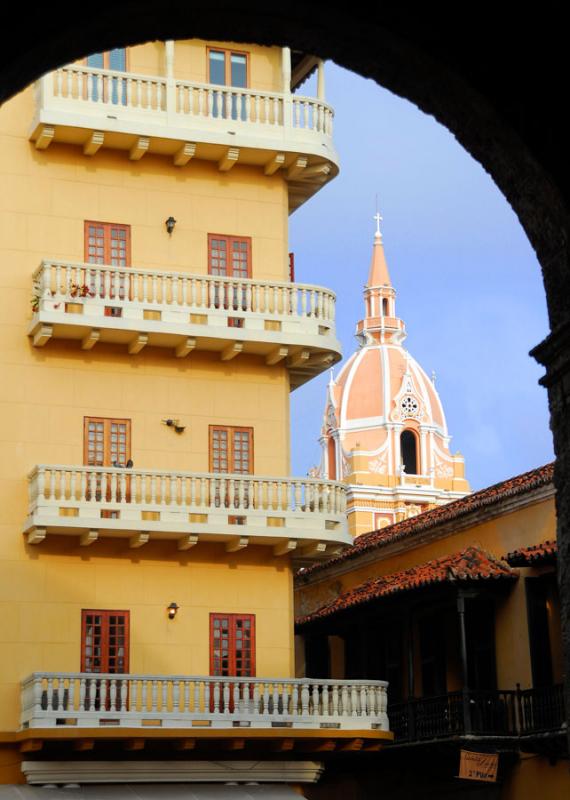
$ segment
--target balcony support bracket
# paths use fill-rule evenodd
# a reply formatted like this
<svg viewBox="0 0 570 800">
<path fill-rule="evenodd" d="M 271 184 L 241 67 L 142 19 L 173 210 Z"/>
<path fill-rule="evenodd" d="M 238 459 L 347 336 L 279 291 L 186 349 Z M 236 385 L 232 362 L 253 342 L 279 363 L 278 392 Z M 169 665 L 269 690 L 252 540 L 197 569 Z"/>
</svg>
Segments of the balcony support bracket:
<svg viewBox="0 0 570 800">
<path fill-rule="evenodd" d="M 135 142 L 132 146 L 129 152 L 129 159 L 133 161 L 137 161 L 141 159 L 145 154 L 148 150 L 150 145 L 150 139 L 147 137 L 138 137 Z"/>
<path fill-rule="evenodd" d="M 148 341 L 148 334 L 140 333 L 128 344 L 128 353 L 131 355 L 136 355 L 147 345 Z"/>
<path fill-rule="evenodd" d="M 197 534 L 190 534 L 179 539 L 177 544 L 178 550 L 183 551 L 189 550 L 197 544 L 199 538 Z"/>
<path fill-rule="evenodd" d="M 266 176 L 270 176 L 274 174 L 277 170 L 283 167 L 285 162 L 285 153 L 277 153 L 271 160 L 267 162 L 264 168 L 264 173 Z"/>
<path fill-rule="evenodd" d="M 310 544 L 305 547 L 301 548 L 300 553 L 303 557 L 310 557 L 324 554 L 328 545 L 324 542 L 316 542 Z"/>
<path fill-rule="evenodd" d="M 132 536 L 129 540 L 129 549 L 137 549 L 147 544 L 150 538 L 150 534 L 147 532 L 141 532 Z"/>
<path fill-rule="evenodd" d="M 28 533 L 26 538 L 27 544 L 32 545 L 38 544 L 42 542 L 46 537 L 47 532 L 45 528 L 35 528 Z"/>
<path fill-rule="evenodd" d="M 301 366 L 305 364 L 309 360 L 310 356 L 310 350 L 301 350 L 289 357 L 288 366 L 293 368 Z"/>
<path fill-rule="evenodd" d="M 286 541 L 275 546 L 273 550 L 274 555 L 279 557 L 285 555 L 289 554 L 297 548 L 297 540 L 290 539 Z"/>
<path fill-rule="evenodd" d="M 228 361 L 233 359 L 243 351 L 244 343 L 239 341 L 236 341 L 227 346 L 221 353 L 221 361 Z"/>
<path fill-rule="evenodd" d="M 81 343 L 81 350 L 91 350 L 99 340 L 100 336 L 100 330 L 95 328 L 90 330 L 88 334 L 84 337 Z"/>
<path fill-rule="evenodd" d="M 41 129 L 39 134 L 35 141 L 35 145 L 36 149 L 41 150 L 45 150 L 51 143 L 54 138 L 55 134 L 55 127 L 51 126 L 44 125 Z"/>
<path fill-rule="evenodd" d="M 80 540 L 80 546 L 85 547 L 93 544 L 99 537 L 99 530 L 89 530 L 81 535 Z"/>
<path fill-rule="evenodd" d="M 288 353 L 288 347 L 284 346 L 280 346 L 272 350 L 266 357 L 266 365 L 270 366 L 275 364 L 287 357 Z"/>
<path fill-rule="evenodd" d="M 103 131 L 93 131 L 91 135 L 84 145 L 83 150 L 84 155 L 89 156 L 95 155 L 104 143 L 105 136 Z"/>
<path fill-rule="evenodd" d="M 195 156 L 196 150 L 196 143 L 185 142 L 174 155 L 173 162 L 175 166 L 184 166 Z"/>
<path fill-rule="evenodd" d="M 218 163 L 218 169 L 225 172 L 230 170 L 238 161 L 240 152 L 239 148 L 233 147 L 229 147 Z"/>
<path fill-rule="evenodd" d="M 50 325 L 41 325 L 35 332 L 33 338 L 33 345 L 36 347 L 43 347 L 52 336 L 53 334 L 53 327 Z"/>
<path fill-rule="evenodd" d="M 187 356 L 196 346 L 196 339 L 192 337 L 188 337 L 175 348 L 175 356 L 178 358 L 183 358 Z"/>
<path fill-rule="evenodd" d="M 309 160 L 305 157 L 298 157 L 292 165 L 288 168 L 287 175 L 287 180 L 292 180 L 301 177 L 302 173 L 306 168 Z"/>
<path fill-rule="evenodd" d="M 247 547 L 249 543 L 249 537 L 236 537 L 230 541 L 226 545 L 226 552 L 231 553 L 236 552 Z"/>
</svg>

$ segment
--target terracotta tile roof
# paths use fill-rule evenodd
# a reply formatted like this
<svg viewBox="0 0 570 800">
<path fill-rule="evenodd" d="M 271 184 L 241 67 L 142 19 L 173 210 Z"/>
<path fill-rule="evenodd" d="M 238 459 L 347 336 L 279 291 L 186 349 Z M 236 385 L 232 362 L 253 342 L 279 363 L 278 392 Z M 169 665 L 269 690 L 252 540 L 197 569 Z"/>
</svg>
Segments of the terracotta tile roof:
<svg viewBox="0 0 570 800">
<path fill-rule="evenodd" d="M 555 564 L 558 550 L 556 541 L 547 540 L 539 544 L 520 548 L 507 554 L 504 558 L 511 566 L 521 567 L 522 566 L 531 566 L 539 564 Z"/>
<path fill-rule="evenodd" d="M 463 550 L 402 571 L 370 579 L 342 593 L 330 602 L 310 614 L 297 618 L 296 625 L 304 625 L 356 606 L 399 593 L 419 589 L 430 585 L 451 582 L 508 579 L 518 579 L 518 573 L 502 560 L 477 547 L 469 547 Z"/>
<path fill-rule="evenodd" d="M 325 561 L 317 563 L 299 571 L 299 577 L 323 570 L 332 565 L 350 560 L 368 551 L 385 546 L 393 542 L 410 537 L 436 527 L 441 524 L 461 518 L 480 509 L 492 506 L 508 498 L 523 494 L 550 483 L 553 479 L 554 462 L 548 464 L 473 493 L 455 501 L 428 511 L 390 526 L 359 536 L 355 543 L 337 556 Z"/>
</svg>

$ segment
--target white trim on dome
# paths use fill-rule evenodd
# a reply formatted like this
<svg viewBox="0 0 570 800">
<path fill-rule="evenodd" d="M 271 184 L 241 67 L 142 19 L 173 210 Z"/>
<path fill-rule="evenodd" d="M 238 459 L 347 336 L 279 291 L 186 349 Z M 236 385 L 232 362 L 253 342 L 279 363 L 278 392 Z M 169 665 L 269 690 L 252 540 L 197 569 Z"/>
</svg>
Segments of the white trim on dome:
<svg viewBox="0 0 570 800">
<path fill-rule="evenodd" d="M 359 365 L 368 349 L 369 348 L 362 348 L 356 355 L 344 386 L 341 403 L 341 414 L 340 427 L 343 428 L 347 423 L 347 418 L 346 414 L 350 395 L 350 391 L 355 374 Z"/>
</svg>

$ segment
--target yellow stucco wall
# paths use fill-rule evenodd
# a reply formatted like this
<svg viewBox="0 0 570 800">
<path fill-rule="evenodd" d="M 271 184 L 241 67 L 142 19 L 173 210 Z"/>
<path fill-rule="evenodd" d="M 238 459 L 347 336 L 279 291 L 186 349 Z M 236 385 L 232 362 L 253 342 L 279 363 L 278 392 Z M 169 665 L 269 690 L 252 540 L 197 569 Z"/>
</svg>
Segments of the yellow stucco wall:
<svg viewBox="0 0 570 800">
<path fill-rule="evenodd" d="M 537 755 L 527 754 L 522 754 L 521 759 L 509 772 L 500 794 L 501 800 L 535 800 L 540 797 L 544 800 L 562 800 L 570 795 L 570 774 L 568 761 L 563 760 L 552 763 L 546 758 Z"/>
<path fill-rule="evenodd" d="M 208 82 L 208 71 L 207 48 L 230 50 L 248 55 L 249 87 L 265 91 L 282 91 L 282 52 L 280 48 L 240 43 L 207 41 L 197 39 L 174 42 L 174 75 L 176 79 L 202 83 Z M 164 44 L 160 41 L 127 48 L 127 65 L 130 72 L 146 75 L 165 76 L 165 59 Z"/>
<path fill-rule="evenodd" d="M 253 547 L 234 555 L 225 554 L 221 545 L 201 545 L 186 554 L 176 552 L 173 543 L 150 543 L 141 551 L 130 551 L 123 540 L 102 542 L 88 550 L 78 547 L 76 538 L 53 537 L 41 548 L 25 545 L 17 529 L 3 525 L 2 579 L 0 583 L 0 731 L 17 729 L 19 713 L 19 681 L 34 671 L 80 671 L 80 624 L 82 608 L 130 610 L 130 671 L 136 673 L 209 675 L 209 612 L 250 613 L 256 616 L 257 676 L 292 675 L 292 581 L 288 561 L 268 557 L 267 548 Z M 181 607 L 175 620 L 169 621 L 166 608 L 173 600 Z M 8 537 L 12 548 L 8 553 Z"/>
<path fill-rule="evenodd" d="M 102 149 L 94 158 L 84 157 L 80 147 L 54 143 L 47 151 L 37 151 L 27 137 L 34 110 L 34 91 L 29 88 L 0 109 L 0 368 L 0 501 L 3 509 L 0 530 L 0 732 L 18 728 L 20 680 L 34 670 L 80 670 L 80 614 L 82 607 L 131 611 L 131 671 L 208 675 L 209 612 L 255 613 L 257 640 L 257 675 L 293 675 L 291 568 L 287 556 L 275 560 L 269 547 L 251 547 L 232 556 L 222 546 L 201 544 L 184 554 L 177 551 L 174 542 L 148 544 L 143 550 L 129 550 L 125 540 L 98 541 L 88 552 L 72 537 L 49 537 L 40 547 L 26 546 L 21 532 L 27 512 L 27 474 L 37 463 L 83 464 L 83 416 L 130 418 L 132 425 L 132 457 L 136 468 L 208 471 L 208 425 L 216 424 L 254 427 L 254 469 L 257 474 L 289 475 L 289 375 L 282 365 L 268 367 L 260 357 L 244 356 L 222 363 L 218 354 L 196 353 L 185 359 L 175 359 L 170 351 L 150 347 L 131 357 L 122 346 L 100 345 L 85 353 L 76 342 L 50 341 L 44 349 L 33 348 L 26 331 L 31 314 L 32 274 L 42 259 L 84 261 L 84 219 L 130 224 L 133 267 L 207 274 L 207 235 L 213 233 L 252 237 L 252 277 L 260 279 L 288 279 L 288 196 L 285 178 L 238 164 L 228 173 L 219 172 L 215 164 L 196 160 L 182 171 L 170 159 L 149 155 L 137 162 L 129 162 L 127 153 Z M 251 80 L 259 88 L 280 88 L 281 49 L 251 47 Z M 205 81 L 205 43 L 176 43 L 176 75 Z M 162 74 L 162 46 L 154 43 L 134 48 L 129 56 L 131 70 Z M 186 430 L 180 437 L 160 422 L 167 417 L 179 418 Z M 173 599 L 182 607 L 174 623 L 167 620 L 166 607 Z M 176 231 L 169 238 L 163 222 L 171 215 L 177 219 Z"/>
</svg>

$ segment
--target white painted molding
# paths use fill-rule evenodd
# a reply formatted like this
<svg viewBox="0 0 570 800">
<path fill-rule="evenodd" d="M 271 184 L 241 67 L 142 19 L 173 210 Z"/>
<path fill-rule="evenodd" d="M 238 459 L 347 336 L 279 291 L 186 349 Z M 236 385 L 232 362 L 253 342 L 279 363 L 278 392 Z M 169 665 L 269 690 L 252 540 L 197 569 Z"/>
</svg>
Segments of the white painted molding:
<svg viewBox="0 0 570 800">
<path fill-rule="evenodd" d="M 161 783 L 225 783 L 229 782 L 290 783 L 316 783 L 324 769 L 322 763 L 310 761 L 224 761 L 220 760 L 212 761 L 22 761 L 22 770 L 29 784 L 57 784 Z"/>
</svg>

